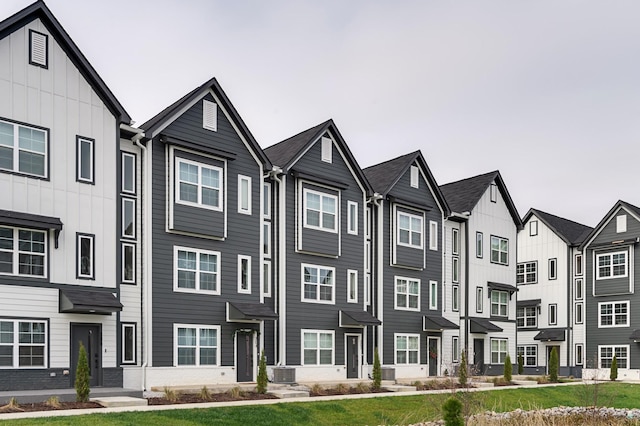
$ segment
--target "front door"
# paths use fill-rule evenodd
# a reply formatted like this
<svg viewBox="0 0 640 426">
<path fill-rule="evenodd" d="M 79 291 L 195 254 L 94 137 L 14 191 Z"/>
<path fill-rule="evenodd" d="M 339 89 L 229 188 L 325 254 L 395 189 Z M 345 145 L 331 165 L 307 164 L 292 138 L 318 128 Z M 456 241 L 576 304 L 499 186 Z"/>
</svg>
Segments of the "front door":
<svg viewBox="0 0 640 426">
<path fill-rule="evenodd" d="M 253 372 L 254 368 L 253 357 L 253 333 L 236 333 L 237 345 L 237 356 L 236 360 L 237 372 L 237 382 L 250 382 L 254 381 Z"/>
<path fill-rule="evenodd" d="M 87 354 L 87 360 L 89 368 L 90 380 L 90 386 L 92 387 L 101 385 L 101 330 L 101 325 L 75 324 L 71 324 L 71 363 L 70 370 L 71 386 L 74 386 L 77 366 L 78 362 L 80 346 L 81 342 L 84 346 Z"/>
<path fill-rule="evenodd" d="M 558 359 L 558 365 L 559 363 L 560 351 L 560 347 L 556 345 L 551 345 L 546 347 L 546 355 L 547 353 L 546 362 L 547 369 L 546 373 L 549 374 L 549 367 L 551 363 L 550 361 L 551 357 L 551 352 L 553 348 L 556 348 L 556 352 Z M 559 372 L 559 367 L 558 370 Z"/>
<path fill-rule="evenodd" d="M 359 335 L 346 335 L 346 347 L 347 369 L 347 378 L 359 378 L 360 363 L 359 360 Z"/>
<path fill-rule="evenodd" d="M 428 366 L 429 376 L 438 376 L 439 353 L 438 348 L 439 339 L 435 338 L 430 338 L 429 336 L 428 341 Z"/>
<path fill-rule="evenodd" d="M 474 339 L 474 356 L 473 361 L 475 372 L 473 373 L 481 375 L 484 373 L 484 339 Z"/>
</svg>

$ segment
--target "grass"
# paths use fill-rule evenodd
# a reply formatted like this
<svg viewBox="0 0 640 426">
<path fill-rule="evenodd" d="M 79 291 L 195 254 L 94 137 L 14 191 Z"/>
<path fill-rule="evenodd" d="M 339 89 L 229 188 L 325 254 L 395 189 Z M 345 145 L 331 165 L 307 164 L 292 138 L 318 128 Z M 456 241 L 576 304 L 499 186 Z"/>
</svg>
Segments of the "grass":
<svg viewBox="0 0 640 426">
<path fill-rule="evenodd" d="M 315 401 L 253 406 L 223 407 L 204 409 L 190 409 L 84 415 L 80 416 L 11 420 L 11 425 L 24 426 L 30 425 L 119 426 L 143 424 L 166 424 L 185 426 L 221 424 L 230 425 L 322 425 L 357 425 L 408 424 L 441 419 L 440 408 L 450 393 L 435 395 L 399 396 L 388 396 L 375 398 L 328 401 Z M 481 410 L 510 411 L 519 408 L 525 409 L 548 408 L 562 405 L 571 406 L 592 405 L 592 391 L 585 385 L 537 388 L 511 388 L 478 393 L 482 405 Z M 640 385 L 617 383 L 600 384 L 598 404 L 620 408 L 640 408 Z"/>
</svg>

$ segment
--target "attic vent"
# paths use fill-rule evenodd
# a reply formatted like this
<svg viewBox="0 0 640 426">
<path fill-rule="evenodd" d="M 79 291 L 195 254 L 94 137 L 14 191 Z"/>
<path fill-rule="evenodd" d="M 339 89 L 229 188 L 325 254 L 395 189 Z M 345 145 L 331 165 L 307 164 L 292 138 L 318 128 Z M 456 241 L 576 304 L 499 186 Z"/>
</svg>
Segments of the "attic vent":
<svg viewBox="0 0 640 426">
<path fill-rule="evenodd" d="M 217 105 L 214 103 L 203 99 L 203 128 L 213 131 L 217 131 Z"/>
<path fill-rule="evenodd" d="M 419 171 L 417 166 L 411 166 L 411 187 L 416 188 L 420 187 L 419 186 Z"/>
<path fill-rule="evenodd" d="M 333 163 L 332 162 L 332 141 L 330 138 L 322 136 L 322 149 L 321 158 L 323 162 Z"/>
<path fill-rule="evenodd" d="M 48 35 L 31 30 L 29 32 L 30 45 L 29 62 L 30 64 L 46 68 L 48 67 Z"/>
</svg>

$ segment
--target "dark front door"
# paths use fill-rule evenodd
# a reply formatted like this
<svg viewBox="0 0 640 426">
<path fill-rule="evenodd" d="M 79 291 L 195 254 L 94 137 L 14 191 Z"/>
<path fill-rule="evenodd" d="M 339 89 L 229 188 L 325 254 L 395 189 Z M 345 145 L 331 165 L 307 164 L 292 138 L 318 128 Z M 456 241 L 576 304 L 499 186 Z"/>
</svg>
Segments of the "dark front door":
<svg viewBox="0 0 640 426">
<path fill-rule="evenodd" d="M 551 352 L 554 347 L 556 350 L 556 354 L 558 358 L 558 365 L 559 363 L 560 351 L 560 347 L 558 346 L 551 345 L 546 347 L 546 351 L 547 355 L 546 359 L 547 361 L 546 363 L 547 369 L 546 373 L 549 374 L 549 367 L 551 363 L 550 361 L 551 357 Z M 558 370 L 559 372 L 559 367 Z"/>
<path fill-rule="evenodd" d="M 438 372 L 437 369 L 439 361 L 438 343 L 438 339 L 432 338 L 428 338 L 428 366 L 429 376 L 437 376 Z"/>
<path fill-rule="evenodd" d="M 347 361 L 347 378 L 359 378 L 359 336 L 352 336 L 350 335 L 346 337 L 347 343 L 346 351 Z"/>
<path fill-rule="evenodd" d="M 236 361 L 237 371 L 237 382 L 250 382 L 254 381 L 253 374 L 253 335 L 248 333 L 237 333 L 237 357 Z"/>
<path fill-rule="evenodd" d="M 84 345 L 87 355 L 87 360 L 89 368 L 90 380 L 90 387 L 101 386 L 101 366 L 102 362 L 101 355 L 101 326 L 97 325 L 73 324 L 71 327 L 71 375 L 71 386 L 74 386 L 75 380 L 75 375 L 78 363 L 80 344 Z"/>
<path fill-rule="evenodd" d="M 473 373 L 481 375 L 484 374 L 484 339 L 474 339 L 474 359 L 473 361 L 475 372 Z"/>
</svg>

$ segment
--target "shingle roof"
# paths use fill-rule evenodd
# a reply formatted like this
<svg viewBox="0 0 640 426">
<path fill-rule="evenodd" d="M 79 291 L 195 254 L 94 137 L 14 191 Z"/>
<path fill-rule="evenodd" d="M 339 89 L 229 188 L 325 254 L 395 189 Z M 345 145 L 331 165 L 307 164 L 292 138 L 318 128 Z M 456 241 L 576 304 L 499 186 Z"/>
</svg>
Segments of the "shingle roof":
<svg viewBox="0 0 640 426">
<path fill-rule="evenodd" d="M 297 154 L 309 143 L 317 138 L 320 132 L 333 121 L 328 120 L 271 146 L 264 149 L 264 151 L 271 162 L 273 164 L 280 167 L 287 167 Z"/>
<path fill-rule="evenodd" d="M 620 200 L 620 203 L 633 212 L 637 215 L 640 216 L 640 208 L 634 205 L 629 203 L 622 200 Z"/>
<path fill-rule="evenodd" d="M 363 171 L 369 182 L 375 191 L 381 194 L 386 194 L 396 182 L 400 176 L 415 159 L 419 152 L 420 151 L 416 151 L 387 161 L 382 163 L 365 168 Z"/>
<path fill-rule="evenodd" d="M 488 173 L 468 178 L 443 185 L 440 188 L 445 197 L 450 208 L 454 211 L 460 213 L 472 211 L 475 206 L 491 183 L 495 180 L 499 173 L 498 171 L 493 171 Z"/>
<path fill-rule="evenodd" d="M 531 208 L 523 220 L 525 223 L 534 214 L 539 218 L 566 242 L 571 245 L 577 245 L 581 244 L 593 228 L 573 221 L 550 214 L 537 209 Z"/>
</svg>

